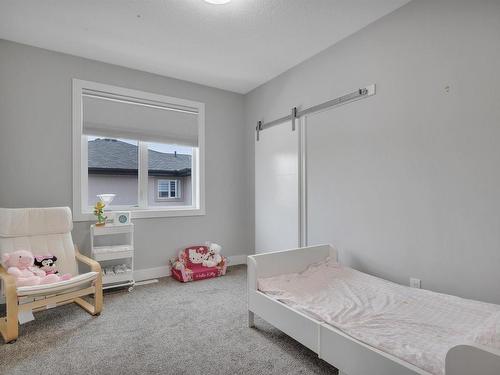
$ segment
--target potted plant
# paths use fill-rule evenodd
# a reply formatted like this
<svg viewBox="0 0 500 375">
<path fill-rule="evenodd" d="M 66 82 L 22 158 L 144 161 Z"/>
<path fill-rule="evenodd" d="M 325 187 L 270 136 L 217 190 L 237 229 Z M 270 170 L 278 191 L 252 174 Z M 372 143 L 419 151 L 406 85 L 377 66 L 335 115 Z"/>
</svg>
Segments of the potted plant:
<svg viewBox="0 0 500 375">
<path fill-rule="evenodd" d="M 97 218 L 96 226 L 101 226 L 105 225 L 105 222 L 107 218 L 108 217 L 104 215 L 104 210 L 105 204 L 101 201 L 97 201 L 94 207 L 94 214 Z"/>
<path fill-rule="evenodd" d="M 99 226 L 104 226 L 106 222 L 107 216 L 104 215 L 104 208 L 111 203 L 115 196 L 115 194 L 101 194 L 96 196 L 100 199 L 95 205 L 94 208 L 94 214 L 97 218 L 97 223 L 94 225 Z"/>
</svg>

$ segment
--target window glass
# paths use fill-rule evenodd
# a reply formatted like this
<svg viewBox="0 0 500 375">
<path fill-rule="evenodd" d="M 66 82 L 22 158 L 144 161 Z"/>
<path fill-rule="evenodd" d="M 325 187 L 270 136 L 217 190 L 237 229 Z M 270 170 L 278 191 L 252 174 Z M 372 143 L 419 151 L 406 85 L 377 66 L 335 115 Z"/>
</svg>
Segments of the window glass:
<svg viewBox="0 0 500 375">
<path fill-rule="evenodd" d="M 165 199 L 170 197 L 170 185 L 168 180 L 158 180 L 158 198 L 163 199 L 161 198 Z"/>
<path fill-rule="evenodd" d="M 111 204 L 111 207 L 134 207 L 138 205 L 138 141 L 123 139 L 89 136 L 87 136 L 88 156 L 88 205 L 93 206 L 99 199 L 96 195 L 103 194 L 114 194 L 116 195 Z"/>
<path fill-rule="evenodd" d="M 170 183 L 170 197 L 172 198 L 176 198 L 177 196 L 176 191 L 177 193 L 177 182 L 173 180 L 171 180 Z"/>
</svg>

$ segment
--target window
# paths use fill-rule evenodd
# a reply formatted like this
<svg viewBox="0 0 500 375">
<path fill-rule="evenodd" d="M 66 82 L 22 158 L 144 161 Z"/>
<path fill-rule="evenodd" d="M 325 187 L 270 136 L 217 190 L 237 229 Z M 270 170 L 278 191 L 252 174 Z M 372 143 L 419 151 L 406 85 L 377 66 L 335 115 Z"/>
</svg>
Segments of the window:
<svg viewBox="0 0 500 375">
<path fill-rule="evenodd" d="M 170 180 L 159 179 L 157 182 L 157 200 L 174 199 L 179 199 L 181 195 L 180 190 L 180 180 Z"/>
<path fill-rule="evenodd" d="M 98 194 L 116 194 L 107 210 L 131 210 L 134 218 L 149 217 L 204 215 L 204 122 L 204 104 L 84 81 L 74 80 L 73 85 L 73 183 L 73 212 L 76 220 L 93 220 L 92 207 L 98 199 Z"/>
</svg>

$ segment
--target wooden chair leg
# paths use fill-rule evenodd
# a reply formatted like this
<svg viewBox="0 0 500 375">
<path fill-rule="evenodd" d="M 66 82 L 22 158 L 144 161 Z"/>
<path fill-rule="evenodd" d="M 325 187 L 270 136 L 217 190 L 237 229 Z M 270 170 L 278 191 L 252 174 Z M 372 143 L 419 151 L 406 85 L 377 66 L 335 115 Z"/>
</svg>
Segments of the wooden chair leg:
<svg viewBox="0 0 500 375">
<path fill-rule="evenodd" d="M 93 305 L 80 297 L 79 298 L 75 298 L 74 302 L 84 309 L 86 311 L 92 315 L 100 315 L 102 309 L 103 301 L 102 278 L 100 274 L 95 282 L 94 286 L 95 286 L 94 298 L 93 299 Z"/>
<path fill-rule="evenodd" d="M 74 299 L 74 302 L 87 312 L 92 315 L 96 315 L 95 306 L 84 299 L 80 297 Z"/>
<path fill-rule="evenodd" d="M 80 298 L 75 300 L 75 302 L 87 311 L 93 315 L 97 315 L 101 314 L 103 303 L 102 276 L 100 264 L 96 261 L 83 255 L 79 252 L 77 247 L 75 245 L 75 256 L 77 260 L 89 266 L 92 271 L 97 273 L 97 277 L 94 283 L 95 288 L 93 305 L 92 305 Z"/>
<path fill-rule="evenodd" d="M 5 342 L 8 343 L 14 341 L 18 338 L 19 333 L 18 320 L 18 307 L 16 291 L 15 285 L 10 288 L 5 284 L 6 311 L 6 317 L 0 319 L 0 332 Z"/>
<path fill-rule="evenodd" d="M 94 301 L 95 315 L 99 315 L 101 313 L 103 305 L 103 297 L 102 280 L 102 276 L 100 272 L 95 282 L 95 288 Z"/>
</svg>

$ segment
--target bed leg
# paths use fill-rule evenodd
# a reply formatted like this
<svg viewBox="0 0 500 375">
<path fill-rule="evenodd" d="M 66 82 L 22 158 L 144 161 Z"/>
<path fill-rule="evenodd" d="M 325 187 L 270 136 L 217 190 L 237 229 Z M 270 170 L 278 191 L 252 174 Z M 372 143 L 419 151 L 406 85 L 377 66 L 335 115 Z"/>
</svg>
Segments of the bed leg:
<svg viewBox="0 0 500 375">
<path fill-rule="evenodd" d="M 251 328 L 255 327 L 254 318 L 254 314 L 253 312 L 249 310 L 248 313 L 248 327 Z"/>
</svg>

